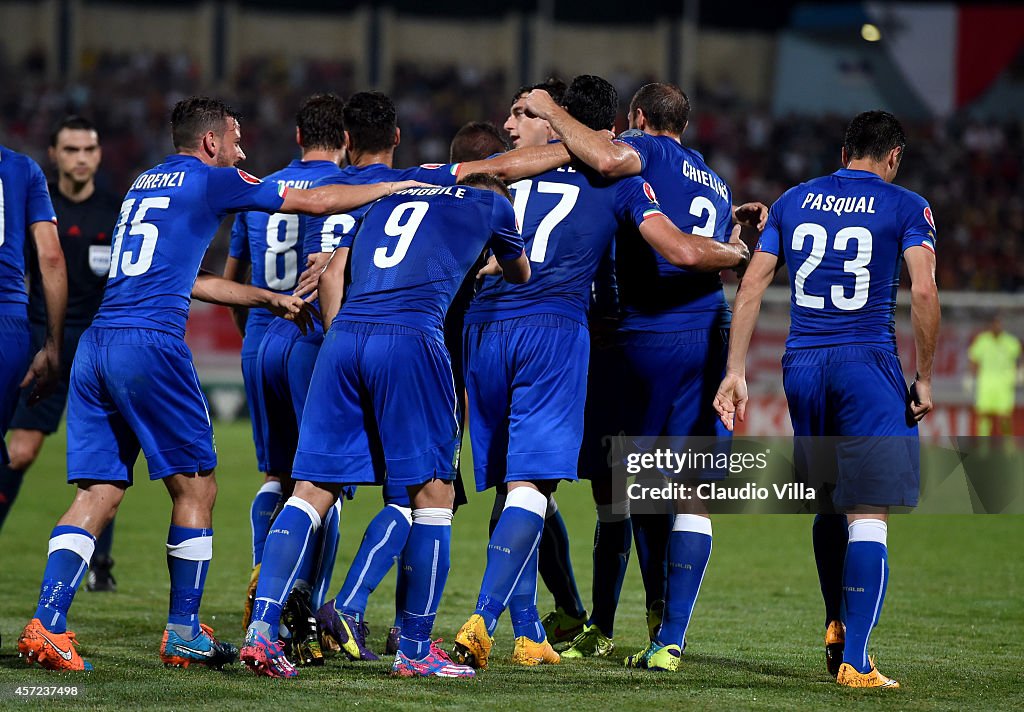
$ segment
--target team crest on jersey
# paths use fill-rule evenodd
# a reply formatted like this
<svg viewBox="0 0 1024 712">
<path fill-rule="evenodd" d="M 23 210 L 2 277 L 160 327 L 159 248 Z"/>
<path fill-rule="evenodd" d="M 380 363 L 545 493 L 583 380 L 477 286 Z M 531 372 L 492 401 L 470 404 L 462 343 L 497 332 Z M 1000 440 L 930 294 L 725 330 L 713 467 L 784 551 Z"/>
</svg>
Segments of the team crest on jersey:
<svg viewBox="0 0 1024 712">
<path fill-rule="evenodd" d="M 923 211 L 924 217 L 926 221 L 934 231 L 936 228 L 934 220 L 932 212 L 929 206 L 926 206 Z"/>
<path fill-rule="evenodd" d="M 651 202 L 658 202 L 654 191 L 652 187 L 648 182 L 644 182 L 643 189 L 646 195 Z"/>
<path fill-rule="evenodd" d="M 258 185 L 262 183 L 260 179 L 252 175 L 241 169 L 236 168 L 238 175 L 246 182 L 253 185 Z"/>
<path fill-rule="evenodd" d="M 419 165 L 422 168 L 431 170 L 440 168 L 444 164 L 436 163 L 427 163 Z"/>
</svg>

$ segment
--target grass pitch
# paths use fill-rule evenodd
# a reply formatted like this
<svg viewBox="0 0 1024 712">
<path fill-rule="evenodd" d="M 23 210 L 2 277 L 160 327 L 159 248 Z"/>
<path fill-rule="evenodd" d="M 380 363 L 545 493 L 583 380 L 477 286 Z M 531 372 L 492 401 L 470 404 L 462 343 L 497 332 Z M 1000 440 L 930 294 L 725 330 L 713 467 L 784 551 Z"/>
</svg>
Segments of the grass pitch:
<svg viewBox="0 0 1024 712">
<path fill-rule="evenodd" d="M 642 588 L 635 564 L 630 566 L 616 623 L 615 658 L 534 669 L 511 667 L 511 629 L 506 619 L 500 624 L 491 668 L 474 680 L 392 680 L 385 675 L 389 663 L 357 664 L 331 659 L 323 669 L 304 669 L 297 681 L 258 679 L 236 665 L 224 672 L 164 669 L 156 657 L 169 594 L 164 549 L 170 502 L 163 487 L 138 475 L 118 518 L 114 552 L 119 590 L 114 594 L 79 592 L 69 618 L 95 671 L 86 675 L 55 674 L 26 668 L 15 652 L 16 637 L 34 609 L 50 529 L 74 493 L 65 483 L 63 432 L 50 439 L 0 537 L 0 708 L 42 704 L 12 700 L 14 685 L 85 684 L 85 697 L 45 704 L 80 709 L 305 709 L 412 710 L 433 709 L 532 710 L 819 709 L 856 704 L 859 709 L 1023 709 L 1021 668 L 1024 657 L 1024 516 L 900 516 L 890 524 L 891 579 L 885 610 L 871 644 L 881 670 L 899 680 L 904 689 L 883 692 L 840 689 L 826 677 L 822 653 L 822 611 L 810 546 L 810 519 L 802 516 L 717 516 L 714 551 L 688 635 L 688 648 L 678 674 L 657 674 L 623 669 L 621 657 L 644 646 L 646 638 Z M 220 488 L 215 517 L 215 552 L 203 604 L 203 618 L 223 638 L 240 644 L 240 616 L 250 565 L 249 502 L 259 484 L 247 422 L 217 425 Z M 476 495 L 455 519 L 451 572 L 434 633 L 449 640 L 473 609 L 482 573 L 491 495 Z M 560 487 L 557 497 L 572 537 L 573 563 L 585 600 L 589 601 L 594 513 L 587 484 Z M 342 514 L 342 538 L 333 587 L 338 588 L 365 527 L 380 505 L 380 494 L 366 487 Z M 368 613 L 373 648 L 380 649 L 393 615 L 394 572 L 372 596 Z M 541 591 L 540 611 L 550 607 L 550 596 Z"/>
</svg>

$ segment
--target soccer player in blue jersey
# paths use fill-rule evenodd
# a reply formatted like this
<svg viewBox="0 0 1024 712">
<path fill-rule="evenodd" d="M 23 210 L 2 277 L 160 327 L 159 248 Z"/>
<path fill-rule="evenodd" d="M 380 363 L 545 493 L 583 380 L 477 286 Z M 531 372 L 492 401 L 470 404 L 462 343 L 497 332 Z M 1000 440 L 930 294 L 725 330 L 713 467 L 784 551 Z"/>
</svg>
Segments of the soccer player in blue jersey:
<svg viewBox="0 0 1024 712">
<path fill-rule="evenodd" d="M 768 222 L 738 293 L 726 374 L 713 401 L 725 425 L 732 430 L 735 418 L 743 422 L 747 404 L 745 359 L 764 293 L 779 266 L 788 262 L 792 295 L 790 331 L 783 360 L 783 380 L 795 436 L 844 436 L 848 438 L 831 451 L 831 463 L 815 457 L 814 465 L 829 471 L 812 473 L 797 448 L 798 475 L 834 483 L 830 501 L 837 513 L 819 514 L 814 523 L 814 550 L 825 607 L 827 669 L 840 685 L 862 688 L 894 688 L 900 685 L 878 671 L 868 653 L 869 636 L 879 619 L 888 582 L 887 523 L 890 506 L 916 506 L 919 492 L 918 422 L 932 409 L 931 376 L 941 313 L 935 279 L 935 227 L 930 207 L 921 196 L 893 184 L 905 150 L 906 138 L 899 121 L 889 112 L 871 111 L 856 115 L 846 130 L 842 150 L 842 169 L 790 189 L 772 206 Z M 908 392 L 897 353 L 894 319 L 899 274 L 905 261 L 911 281 L 911 308 L 917 374 Z"/>
<path fill-rule="evenodd" d="M 58 235 L 55 214 L 42 170 L 31 158 L 0 145 L 0 343 L 4 344 L 0 357 L 0 465 L 6 466 L 9 460 L 4 440 L 10 421 L 18 403 L 20 388 L 32 386 L 27 403 L 37 404 L 59 380 L 64 318 L 67 299 L 67 280 L 65 262 Z M 31 240 L 35 247 L 46 314 L 45 337 L 41 347 L 33 357 L 31 351 L 31 333 L 28 312 L 28 295 L 25 289 L 27 240 Z"/>
<path fill-rule="evenodd" d="M 480 669 L 487 666 L 498 617 L 509 607 L 515 638 L 514 663 L 530 666 L 560 662 L 539 622 L 536 606 L 537 553 L 550 493 L 560 480 L 575 480 L 582 432 L 589 339 L 586 316 L 591 286 L 599 262 L 619 228 L 627 224 L 639 230 L 638 238 L 675 266 L 715 270 L 739 266 L 746 258 L 746 246 L 720 243 L 681 233 L 661 210 L 648 183 L 639 178 L 611 182 L 590 171 L 567 166 L 513 184 L 514 203 L 534 272 L 530 283 L 515 287 L 487 278 L 466 315 L 467 382 L 476 484 L 480 491 L 503 484 L 509 487 L 505 507 L 489 541 L 487 563 L 475 612 L 456 634 L 455 658 Z M 613 87 L 599 76 L 583 75 L 574 78 L 563 99 L 567 112 L 592 130 L 609 130 L 614 122 L 618 98 Z"/>
<path fill-rule="evenodd" d="M 523 282 L 531 275 L 506 188 L 493 176 L 472 174 L 459 186 L 413 189 L 378 202 L 366 214 L 351 249 L 350 284 L 342 305 L 344 264 L 333 260 L 318 284 L 327 335 L 315 367 L 292 475 L 296 482 L 294 493 L 278 517 L 267 541 L 254 614 L 240 657 L 256 674 L 291 678 L 297 674 L 274 639 L 282 604 L 292 584 L 298 562 L 345 484 L 392 484 L 406 487 L 412 504 L 412 524 L 402 555 L 406 586 L 401 639 L 392 670 L 398 676 L 470 677 L 473 669 L 452 663 L 429 638 L 448 572 L 458 426 L 450 361 L 443 343 L 443 316 L 461 282 L 485 246 L 491 247 L 509 281 Z"/>
<path fill-rule="evenodd" d="M 701 274 L 674 266 L 638 239 L 617 241 L 616 262 L 622 317 L 618 335 L 624 364 L 622 385 L 631 402 L 625 415 L 627 432 L 648 436 L 727 435 L 708 399 L 724 371 L 730 313 L 717 273 Z M 669 217 L 683 230 L 722 243 L 739 241 L 738 232 L 731 229 L 733 221 L 755 230 L 764 218 L 764 206 L 756 203 L 733 208 L 730 187 L 705 164 L 703 157 L 680 141 L 688 125 L 690 105 L 686 94 L 672 84 L 646 84 L 632 97 L 629 113 L 630 130 L 616 141 L 577 122 L 543 92 L 533 92 L 527 100 L 527 113 L 547 119 L 574 155 L 607 177 L 639 175 L 653 185 Z M 638 557 L 646 589 L 651 643 L 645 650 L 626 659 L 627 666 L 675 671 L 684 645 L 685 634 L 711 552 L 711 520 L 699 502 L 680 501 L 672 519 L 656 515 L 633 518 Z M 664 607 L 659 626 L 658 611 L 663 597 Z"/>
<path fill-rule="evenodd" d="M 275 461 L 270 455 L 264 431 L 269 428 L 272 433 L 288 426 L 287 416 L 293 408 L 291 400 L 268 409 L 258 386 L 261 377 L 257 367 L 257 352 L 274 316 L 265 310 L 233 310 L 243 335 L 242 368 L 259 468 L 266 476 L 254 498 L 250 510 L 252 536 L 253 566 L 245 608 L 244 625 L 248 622 L 264 544 L 273 514 L 280 501 L 282 489 L 281 479 L 287 477 L 293 452 L 288 453 L 286 462 Z M 224 269 L 224 277 L 238 281 L 248 280 L 252 285 L 280 293 L 291 293 L 298 285 L 306 216 L 282 213 L 269 214 L 256 211 L 238 214 L 232 229 L 230 251 Z M 344 141 L 342 117 L 343 101 L 334 94 L 315 94 L 304 101 L 297 112 L 295 140 L 301 151 L 301 156 L 282 169 L 265 177 L 265 181 L 306 189 L 320 178 L 340 171 L 339 165 L 344 157 Z M 278 414 L 286 420 L 282 423 L 268 422 Z"/>
<path fill-rule="evenodd" d="M 439 185 L 453 185 L 459 177 L 481 170 L 509 180 L 559 165 L 566 160 L 560 150 L 547 147 L 528 148 L 486 160 L 398 169 L 392 168 L 394 152 L 400 140 L 396 107 L 389 97 L 379 92 L 361 92 L 350 97 L 345 106 L 344 118 L 349 165 L 338 174 L 323 180 L 321 184 L 359 184 L 384 180 L 414 179 Z M 369 524 L 338 595 L 321 606 L 316 615 L 329 645 L 336 643 L 350 659 L 376 660 L 378 656 L 365 645 L 367 629 L 364 617 L 369 595 L 375 590 L 402 551 L 412 523 L 412 509 L 405 486 L 386 484 L 383 493 L 385 505 Z M 321 264 L 333 253 L 332 264 L 344 271 L 351 243 L 366 209 L 307 221 L 306 249 L 314 264 Z M 312 343 L 323 335 L 314 334 L 302 340 L 305 345 L 289 359 L 289 379 L 309 383 L 318 345 Z M 295 330 L 283 326 L 270 331 L 265 349 L 281 347 L 275 337 L 283 332 L 295 338 Z M 398 585 L 399 599 L 404 585 L 400 574 Z M 290 443 L 290 452 L 294 453 L 295 440 Z M 278 437 L 287 430 L 279 429 Z"/>
<path fill-rule="evenodd" d="M 37 610 L 19 640 L 19 652 L 48 669 L 84 670 L 89 667 L 76 651 L 74 637 L 67 629 L 66 615 L 95 547 L 95 538 L 113 517 L 131 481 L 139 450 L 145 451 L 151 479 L 162 479 L 173 501 L 166 557 L 171 581 L 169 613 L 159 656 L 167 664 L 220 666 L 235 659 L 236 649 L 214 639 L 209 628 L 200 625 L 198 612 L 212 550 L 212 508 L 217 490 L 213 472 L 216 462 L 211 422 L 184 337 L 190 293 L 221 301 L 225 295 L 245 304 L 255 288 L 198 278 L 199 264 L 222 218 L 230 212 L 260 209 L 267 212 L 298 211 L 320 214 L 350 209 L 416 183 L 300 190 L 261 181 L 231 166 L 243 159 L 237 115 L 220 100 L 194 96 L 177 103 L 170 118 L 176 154 L 136 178 L 123 203 L 115 230 L 107 288 L 97 316 L 82 337 L 72 371 L 68 410 L 68 479 L 79 487 L 74 501 L 52 532 Z M 267 305 L 280 304 L 279 313 L 295 317 L 306 312 L 300 298 L 268 293 Z"/>
</svg>

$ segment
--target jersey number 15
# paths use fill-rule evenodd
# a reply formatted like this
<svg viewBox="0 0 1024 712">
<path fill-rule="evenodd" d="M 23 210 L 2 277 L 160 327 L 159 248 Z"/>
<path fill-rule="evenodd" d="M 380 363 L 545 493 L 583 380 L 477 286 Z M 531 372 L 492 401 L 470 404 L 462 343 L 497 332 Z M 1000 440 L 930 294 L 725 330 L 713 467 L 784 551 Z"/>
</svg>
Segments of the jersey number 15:
<svg viewBox="0 0 1024 712">
<path fill-rule="evenodd" d="M 145 273 L 150 269 L 159 233 L 157 226 L 144 221 L 148 210 L 166 210 L 169 206 L 170 198 L 165 196 L 144 198 L 138 201 L 138 207 L 132 215 L 137 199 L 127 199 L 122 204 L 113 242 L 109 278 L 113 279 L 117 274 L 119 269 L 124 276 L 137 276 Z M 143 238 L 137 248 L 125 250 L 124 245 L 126 232 L 128 237 L 137 236 Z"/>
</svg>

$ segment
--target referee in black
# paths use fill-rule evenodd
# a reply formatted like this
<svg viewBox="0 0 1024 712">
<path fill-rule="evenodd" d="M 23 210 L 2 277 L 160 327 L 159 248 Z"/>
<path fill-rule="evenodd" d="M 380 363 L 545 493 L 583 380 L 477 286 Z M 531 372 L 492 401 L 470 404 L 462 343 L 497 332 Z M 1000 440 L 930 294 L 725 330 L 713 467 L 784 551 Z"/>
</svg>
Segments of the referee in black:
<svg viewBox="0 0 1024 712">
<path fill-rule="evenodd" d="M 56 391 L 31 408 L 27 404 L 28 389 L 24 390 L 9 429 L 9 465 L 0 468 L 0 528 L 14 502 L 26 471 L 37 459 L 46 437 L 57 430 L 66 404 L 71 365 L 82 333 L 91 323 L 101 303 L 111 260 L 111 237 L 119 212 L 120 200 L 112 194 L 96 189 L 95 178 L 101 159 L 99 137 L 93 123 L 79 116 L 67 116 L 56 125 L 50 137 L 49 158 L 56 168 L 57 182 L 48 187 L 57 217 L 60 242 L 66 259 L 68 280 L 68 297 L 61 362 L 63 377 Z M 33 243 L 26 240 L 27 264 L 31 265 L 28 312 L 31 324 L 33 349 L 38 349 L 46 335 L 46 314 L 41 281 Z M 110 556 L 114 526 L 112 522 L 97 541 L 86 584 L 88 590 L 115 591 L 115 582 L 111 574 L 113 560 Z"/>
</svg>

